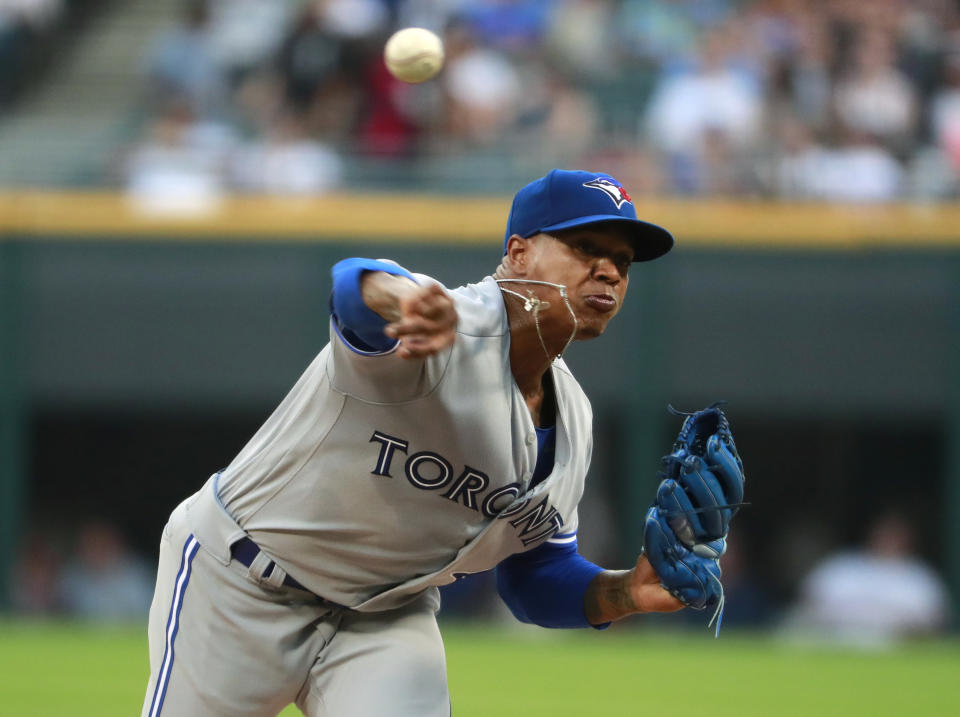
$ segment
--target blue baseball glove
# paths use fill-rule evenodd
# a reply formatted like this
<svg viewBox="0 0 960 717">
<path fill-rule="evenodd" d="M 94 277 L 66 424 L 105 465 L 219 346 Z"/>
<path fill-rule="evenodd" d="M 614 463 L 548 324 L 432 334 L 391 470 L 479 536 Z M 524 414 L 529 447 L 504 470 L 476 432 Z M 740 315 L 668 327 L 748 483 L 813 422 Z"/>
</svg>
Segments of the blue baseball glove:
<svg viewBox="0 0 960 717">
<path fill-rule="evenodd" d="M 705 409 L 689 414 L 681 413 L 670 407 L 673 414 L 686 416 L 671 453 L 661 460 L 665 468 L 660 474 L 663 479 L 658 488 L 655 505 L 682 544 L 688 548 L 726 538 L 731 520 L 743 503 L 745 477 L 742 462 L 736 448 L 727 418 L 719 406 L 715 404 Z"/>
<path fill-rule="evenodd" d="M 646 515 L 644 535 L 644 553 L 656 573 L 662 587 L 687 606 L 699 610 L 709 607 L 715 608 L 708 626 L 716 622 L 716 634 L 719 635 L 724 603 L 724 596 L 719 559 L 726 549 L 726 542 L 721 539 L 698 545 L 689 550 L 676 536 L 664 516 L 653 505 Z"/>
</svg>

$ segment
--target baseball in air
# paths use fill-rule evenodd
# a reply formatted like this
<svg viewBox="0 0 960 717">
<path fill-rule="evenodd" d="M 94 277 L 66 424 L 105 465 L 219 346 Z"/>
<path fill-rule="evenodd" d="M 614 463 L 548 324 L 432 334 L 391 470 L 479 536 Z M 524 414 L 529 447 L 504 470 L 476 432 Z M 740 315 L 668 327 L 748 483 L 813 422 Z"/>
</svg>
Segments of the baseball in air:
<svg viewBox="0 0 960 717">
<path fill-rule="evenodd" d="M 399 80 L 409 83 L 419 83 L 428 80 L 436 75 L 442 67 L 444 59 L 444 51 L 441 39 L 431 31 L 423 28 L 410 27 L 400 30 L 393 34 L 386 43 L 384 51 L 385 64 L 391 73 Z"/>
</svg>

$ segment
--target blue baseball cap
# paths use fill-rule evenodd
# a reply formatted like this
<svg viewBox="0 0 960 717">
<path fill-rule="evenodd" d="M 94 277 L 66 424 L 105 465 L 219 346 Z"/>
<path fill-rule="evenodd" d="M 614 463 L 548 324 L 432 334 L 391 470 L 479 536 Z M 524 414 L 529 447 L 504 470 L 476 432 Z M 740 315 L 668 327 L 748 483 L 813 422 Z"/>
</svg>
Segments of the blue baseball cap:
<svg viewBox="0 0 960 717">
<path fill-rule="evenodd" d="M 554 169 L 543 177 L 525 186 L 515 195 L 507 224 L 504 245 L 504 254 L 510 237 L 515 234 L 525 238 L 541 233 L 606 222 L 621 223 L 624 234 L 633 244 L 635 261 L 648 261 L 662 256 L 673 247 L 674 240 L 670 232 L 660 226 L 637 219 L 636 210 L 630 197 L 617 180 L 607 174 L 582 171 Z"/>
</svg>

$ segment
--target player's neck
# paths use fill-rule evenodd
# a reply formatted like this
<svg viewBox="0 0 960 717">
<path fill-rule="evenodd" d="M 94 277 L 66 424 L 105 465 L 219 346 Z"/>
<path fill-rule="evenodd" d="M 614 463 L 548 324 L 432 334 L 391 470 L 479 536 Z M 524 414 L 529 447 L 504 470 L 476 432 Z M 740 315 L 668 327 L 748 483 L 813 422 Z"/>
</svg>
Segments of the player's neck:
<svg viewBox="0 0 960 717">
<path fill-rule="evenodd" d="M 525 398 L 542 397 L 542 382 L 553 361 L 566 346 L 570 337 L 568 324 L 558 328 L 553 326 L 550 318 L 542 316 L 538 319 L 532 312 L 526 310 L 522 302 L 512 299 L 512 295 L 506 295 L 504 299 L 510 334 L 510 357 L 511 371 L 518 386 Z"/>
<path fill-rule="evenodd" d="M 510 357 L 511 371 L 517 384 L 524 396 L 532 395 L 540 391 L 542 378 L 552 363 L 552 359 L 545 351 L 538 334 L 534 319 L 529 313 L 517 310 L 513 303 L 507 301 L 507 310 L 510 333 Z"/>
<path fill-rule="evenodd" d="M 541 427 L 548 427 L 554 425 L 555 420 L 556 402 L 551 372 L 550 374 L 549 367 L 540 375 L 540 379 L 536 385 L 531 384 L 521 385 L 519 381 L 516 381 L 535 425 Z"/>
<path fill-rule="evenodd" d="M 549 371 L 552 361 L 544 351 L 535 333 L 531 337 L 529 332 L 521 332 L 511 331 L 510 361 L 512 374 L 518 387 L 525 398 L 536 397 L 542 397 L 542 385 L 544 375 Z"/>
</svg>

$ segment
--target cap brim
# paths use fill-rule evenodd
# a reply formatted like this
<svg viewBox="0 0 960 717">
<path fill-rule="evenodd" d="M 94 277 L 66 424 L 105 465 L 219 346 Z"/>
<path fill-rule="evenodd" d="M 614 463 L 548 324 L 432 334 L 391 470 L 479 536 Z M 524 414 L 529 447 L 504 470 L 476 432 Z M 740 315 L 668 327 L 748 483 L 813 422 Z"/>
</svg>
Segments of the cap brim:
<svg viewBox="0 0 960 717">
<path fill-rule="evenodd" d="M 634 249 L 634 262 L 650 261 L 662 256 L 671 250 L 674 244 L 674 239 L 671 233 L 662 227 L 645 221 L 617 215 L 590 215 L 570 220 L 542 228 L 540 231 L 547 232 L 603 223 L 615 223 L 623 225 L 624 233 L 631 242 Z"/>
</svg>

